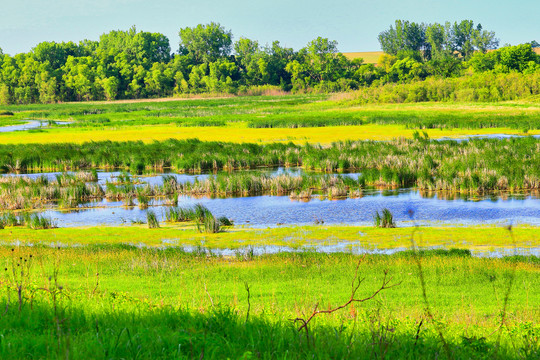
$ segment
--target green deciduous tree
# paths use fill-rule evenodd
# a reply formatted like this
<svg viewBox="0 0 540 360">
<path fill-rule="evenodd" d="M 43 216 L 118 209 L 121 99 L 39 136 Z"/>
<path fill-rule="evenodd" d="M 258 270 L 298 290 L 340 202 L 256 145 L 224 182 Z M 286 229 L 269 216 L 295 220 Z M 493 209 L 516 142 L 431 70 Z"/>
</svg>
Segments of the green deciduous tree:
<svg viewBox="0 0 540 360">
<path fill-rule="evenodd" d="M 266 76 L 267 78 L 266 67 L 267 65 L 264 59 L 264 54 L 261 50 L 257 41 L 255 41 L 245 38 L 241 38 L 234 44 L 235 54 L 235 58 L 239 66 L 242 76 L 242 82 L 246 85 L 258 85 L 263 83 Z"/>
<path fill-rule="evenodd" d="M 392 55 L 396 55 L 401 51 L 412 51 L 420 53 L 422 51 L 426 49 L 426 25 L 402 20 L 395 20 L 395 28 L 392 26 L 387 30 L 380 33 L 378 37 L 382 50 L 387 53 Z"/>
<path fill-rule="evenodd" d="M 95 64 L 95 59 L 92 57 L 77 57 L 69 56 L 65 64 L 62 69 L 64 73 L 63 78 L 66 87 L 69 91 L 68 98 L 79 100 L 92 100 L 96 99 Z"/>
<path fill-rule="evenodd" d="M 507 72 L 512 71 L 524 72 L 531 67 L 535 68 L 535 64 L 539 63 L 539 57 L 533 50 L 531 44 L 523 44 L 519 45 L 510 47 L 504 47 L 498 51 L 499 57 L 499 61 L 503 71 Z"/>
<path fill-rule="evenodd" d="M 180 44 L 179 53 L 189 55 L 196 64 L 212 62 L 217 60 L 218 58 L 227 56 L 231 53 L 232 47 L 232 34 L 230 30 L 227 30 L 218 23 L 211 22 L 210 24 L 204 25 L 200 24 L 195 27 L 188 27 L 180 29 L 179 33 L 180 39 Z"/>
<path fill-rule="evenodd" d="M 426 60 L 430 60 L 431 58 L 452 56 L 454 52 L 466 60 L 476 51 L 485 52 L 498 46 L 498 40 L 492 31 L 483 30 L 482 25 L 478 24 L 475 28 L 473 20 L 464 20 L 453 24 L 447 23 L 444 25 L 436 23 L 430 24 L 422 24 L 401 20 L 396 20 L 395 25 L 380 33 L 378 38 L 383 51 L 392 55 L 397 55 L 401 58 L 409 57 L 418 59 L 421 57 Z"/>
</svg>

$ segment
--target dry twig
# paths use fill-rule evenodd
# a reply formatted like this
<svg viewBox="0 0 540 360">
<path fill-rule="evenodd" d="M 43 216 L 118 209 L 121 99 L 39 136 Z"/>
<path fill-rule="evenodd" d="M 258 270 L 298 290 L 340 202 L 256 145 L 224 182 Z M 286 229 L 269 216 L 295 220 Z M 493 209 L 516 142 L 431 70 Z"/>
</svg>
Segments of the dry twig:
<svg viewBox="0 0 540 360">
<path fill-rule="evenodd" d="M 300 333 L 303 329 L 306 333 L 306 337 L 309 341 L 309 324 L 318 314 L 330 314 L 342 309 L 354 303 L 362 303 L 372 299 L 384 290 L 386 290 L 401 284 L 401 282 L 392 284 L 392 277 L 388 277 L 388 270 L 384 270 L 384 277 L 381 286 L 369 296 L 360 299 L 356 298 L 356 294 L 360 286 L 366 278 L 359 279 L 358 274 L 359 268 L 362 260 L 361 258 L 356 267 L 355 274 L 351 283 L 351 295 L 348 301 L 341 305 L 331 309 L 325 310 L 318 310 L 318 303 L 316 304 L 312 313 L 307 319 L 298 317 L 298 318 L 291 320 L 295 323 L 299 322 L 301 324 L 298 329 Z"/>
</svg>

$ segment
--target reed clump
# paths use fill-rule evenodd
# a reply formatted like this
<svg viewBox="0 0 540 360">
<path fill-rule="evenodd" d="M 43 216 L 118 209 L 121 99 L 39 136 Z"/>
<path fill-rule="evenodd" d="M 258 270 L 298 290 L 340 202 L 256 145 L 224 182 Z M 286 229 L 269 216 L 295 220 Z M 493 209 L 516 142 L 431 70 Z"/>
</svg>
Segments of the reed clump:
<svg viewBox="0 0 540 360">
<path fill-rule="evenodd" d="M 198 219 L 196 223 L 197 227 L 197 231 L 201 233 L 218 233 L 223 231 L 221 222 L 218 218 L 217 220 L 211 213 L 206 215 L 203 219 Z"/>
<path fill-rule="evenodd" d="M 223 227 L 231 226 L 234 224 L 231 220 L 224 216 L 216 218 L 208 208 L 201 204 L 197 204 L 191 207 L 170 207 L 166 209 L 164 215 L 167 222 L 195 222 L 197 230 L 202 233 L 218 233 L 224 231 Z"/>
<path fill-rule="evenodd" d="M 187 182 L 179 186 L 181 193 L 191 195 L 212 195 L 243 196 L 264 194 L 275 195 L 289 195 L 293 198 L 309 198 L 313 192 L 317 192 L 323 194 L 327 193 L 329 197 L 346 197 L 350 188 L 357 188 L 359 185 L 358 181 L 348 177 L 324 174 L 312 175 L 308 174 L 298 175 L 283 174 L 283 175 L 274 176 L 262 173 L 241 173 L 211 176 L 204 180 L 192 182 Z"/>
<path fill-rule="evenodd" d="M 395 228 L 396 226 L 393 216 L 393 215 L 389 209 L 385 208 L 384 208 L 380 214 L 377 210 L 374 215 L 374 223 L 375 227 L 384 228 Z"/>
<path fill-rule="evenodd" d="M 11 212 L 6 212 L 0 215 L 0 226 L 2 229 L 6 227 L 12 227 L 25 226 L 31 229 L 37 230 L 42 229 L 50 229 L 57 228 L 57 222 L 51 217 L 40 214 L 36 214 L 24 213 L 17 215 Z"/>
<path fill-rule="evenodd" d="M 330 146 L 285 144 L 242 144 L 171 140 L 149 144 L 138 142 L 101 142 L 82 144 L 18 145 L 0 145 L 0 171 L 11 172 L 34 170 L 41 171 L 62 171 L 71 169 L 112 168 L 130 168 L 134 163 L 141 164 L 146 171 L 160 171 L 171 169 L 180 172 L 198 173 L 210 171 L 253 169 L 262 167 L 297 166 L 311 171 L 326 172 L 358 172 L 360 185 L 395 188 L 414 187 L 428 191 L 469 192 L 535 190 L 540 190 L 540 139 L 529 137 L 505 139 L 474 139 L 458 142 L 450 140 L 442 141 L 432 140 L 419 136 L 415 139 L 398 139 L 386 142 L 366 141 L 352 141 L 335 143 Z M 254 193 L 268 189 L 274 193 L 284 193 L 283 189 L 298 191 L 296 184 L 277 179 L 254 181 L 248 176 L 228 179 L 212 179 L 213 184 L 199 182 L 189 190 L 194 192 L 198 189 L 202 193 Z M 165 178 L 162 192 L 172 194 L 180 187 L 173 177 Z M 127 178 L 112 184 L 117 187 L 137 182 Z M 73 183 L 73 179 L 62 179 L 68 186 Z M 111 158 L 110 153 L 118 154 Z"/>
<path fill-rule="evenodd" d="M 147 212 L 147 223 L 149 228 L 152 229 L 158 228 L 160 227 L 159 222 L 156 215 L 153 211 L 149 210 Z"/>
</svg>

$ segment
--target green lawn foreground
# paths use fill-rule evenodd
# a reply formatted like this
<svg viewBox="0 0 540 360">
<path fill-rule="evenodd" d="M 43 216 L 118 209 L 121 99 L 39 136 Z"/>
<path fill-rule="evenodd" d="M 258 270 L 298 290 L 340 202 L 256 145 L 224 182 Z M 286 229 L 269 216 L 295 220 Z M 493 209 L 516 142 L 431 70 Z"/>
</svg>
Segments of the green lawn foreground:
<svg viewBox="0 0 540 360">
<path fill-rule="evenodd" d="M 356 255 L 344 253 L 327 254 L 305 251 L 256 256 L 245 246 L 226 256 L 212 255 L 211 249 L 220 247 L 207 240 L 188 253 L 178 247 L 164 248 L 150 235 L 152 230 L 137 227 L 73 229 L 73 243 L 66 242 L 70 229 L 31 231 L 15 228 L 2 230 L 2 237 L 17 237 L 19 242 L 0 247 L 2 266 L 0 305 L 0 358 L 5 359 L 38 358 L 154 359 L 159 358 L 367 358 L 485 358 L 534 359 L 539 357 L 540 311 L 540 263 L 538 258 L 529 256 L 494 258 L 471 257 L 467 250 L 431 250 L 418 253 L 406 251 L 390 255 Z M 333 309 L 349 301 L 357 266 L 360 283 L 355 299 L 370 297 L 380 288 L 386 272 L 391 288 L 382 290 L 371 300 L 354 303 L 330 314 L 319 314 L 308 324 L 308 332 L 298 330 L 302 323 L 291 319 L 308 319 L 317 303 L 319 311 Z M 511 242 L 504 228 L 463 230 L 484 237 L 506 236 L 506 242 Z M 516 227 L 512 236 L 519 242 L 535 231 Z M 430 233 L 436 238 L 437 230 L 423 230 L 422 237 L 415 235 L 416 241 L 425 243 Z M 154 229 L 161 237 L 178 228 Z M 424 280 L 428 307 L 422 294 L 421 276 Z M 290 233 L 292 229 L 275 229 L 275 235 Z M 149 247 L 137 246 L 147 235 Z M 400 229 L 391 229 L 386 238 L 395 236 Z M 113 243 L 113 233 L 126 235 Z M 330 229 L 312 232 L 325 237 Z M 39 243 L 34 240 L 41 236 L 50 240 Z M 309 233 L 309 228 L 293 230 Z M 380 232 L 373 228 L 372 237 Z M 229 232 L 237 236 L 243 232 Z"/>
</svg>

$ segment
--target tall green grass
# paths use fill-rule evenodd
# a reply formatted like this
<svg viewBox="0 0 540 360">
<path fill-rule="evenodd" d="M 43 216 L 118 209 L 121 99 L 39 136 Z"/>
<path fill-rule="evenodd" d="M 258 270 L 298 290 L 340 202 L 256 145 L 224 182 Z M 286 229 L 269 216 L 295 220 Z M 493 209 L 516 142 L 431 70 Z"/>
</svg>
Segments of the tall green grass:
<svg viewBox="0 0 540 360">
<path fill-rule="evenodd" d="M 0 146 L 0 167 L 3 171 L 91 169 L 96 168 L 132 168 L 156 171 L 171 169 L 181 172 L 197 172 L 225 170 L 252 169 L 259 167 L 299 166 L 307 170 L 326 172 L 354 171 L 361 173 L 359 184 L 364 185 L 392 187 L 412 187 L 432 191 L 467 191 L 480 192 L 494 190 L 538 190 L 540 186 L 540 156 L 538 150 L 540 139 L 530 138 L 494 139 L 473 139 L 464 142 L 446 141 L 431 141 L 427 139 L 399 139 L 387 142 L 364 141 L 335 143 L 328 147 L 312 145 L 278 144 L 268 144 L 264 145 L 172 140 L 147 144 L 140 142 L 100 142 L 84 144 L 18 145 Z M 239 176 L 233 177 L 217 177 L 211 181 L 223 191 L 236 191 L 261 185 L 261 181 L 252 181 L 249 176 Z M 110 184 L 110 190 L 128 191 L 131 185 Z M 166 182 L 171 193 L 177 185 L 170 179 Z M 92 194 L 97 189 L 86 189 Z M 76 191 L 84 192 L 82 187 Z"/>
<path fill-rule="evenodd" d="M 147 221 L 148 227 L 152 229 L 159 228 L 159 222 L 156 215 L 153 211 L 149 210 L 148 210 L 146 214 L 147 216 Z"/>
<path fill-rule="evenodd" d="M 314 102 L 326 99 L 327 95 L 287 95 L 289 96 L 235 97 L 224 99 L 185 100 L 173 100 L 160 102 L 120 103 L 75 103 L 55 105 L 13 105 L 8 107 L 14 120 L 25 119 L 68 120 L 74 123 L 61 126 L 87 128 L 149 125 L 166 124 L 175 124 L 179 126 L 224 126 L 232 122 L 249 122 L 262 113 L 271 116 L 301 111 L 304 106 Z"/>
<path fill-rule="evenodd" d="M 395 228 L 396 226 L 393 216 L 389 209 L 385 208 L 385 210 L 384 208 L 380 214 L 377 210 L 374 215 L 374 223 L 375 227 L 388 228 Z"/>
<path fill-rule="evenodd" d="M 425 318 L 420 284 L 415 272 L 415 263 L 410 254 L 355 256 L 348 254 L 284 253 L 273 255 L 242 257 L 220 257 L 206 251 L 187 253 L 179 249 L 145 249 L 130 245 L 115 245 L 76 248 L 36 247 L 1 248 L 0 303 L 3 314 L 0 318 L 0 358 L 5 359 L 20 359 L 22 354 L 30 358 L 133 358 L 144 359 L 167 358 L 334 358 L 367 359 L 378 358 L 419 359 L 446 358 L 445 352 L 435 329 L 437 324 Z M 518 359 L 536 359 L 539 354 L 538 292 L 534 291 L 539 285 L 537 258 L 478 259 L 465 252 L 436 250 L 422 253 L 422 263 L 428 294 L 437 322 L 441 322 L 452 359 L 489 358 Z M 373 300 L 326 315 L 320 315 L 310 324 L 309 335 L 299 333 L 291 319 L 311 314 L 316 303 L 322 309 L 330 309 L 347 301 L 351 291 L 351 282 L 360 259 L 359 274 L 364 280 L 359 287 L 359 296 L 368 296 L 379 287 L 385 269 L 399 285 L 376 296 Z M 516 267 L 515 282 L 522 285 L 513 289 L 509 309 L 511 315 L 499 342 L 494 334 L 500 326 L 501 297 Z"/>
<path fill-rule="evenodd" d="M 57 227 L 56 221 L 50 217 L 39 214 L 35 214 L 23 213 L 19 215 L 16 215 L 11 212 L 0 213 L 0 229 L 4 229 L 5 227 L 26 226 L 29 228 L 36 230 L 41 229 L 52 229 Z"/>
</svg>

